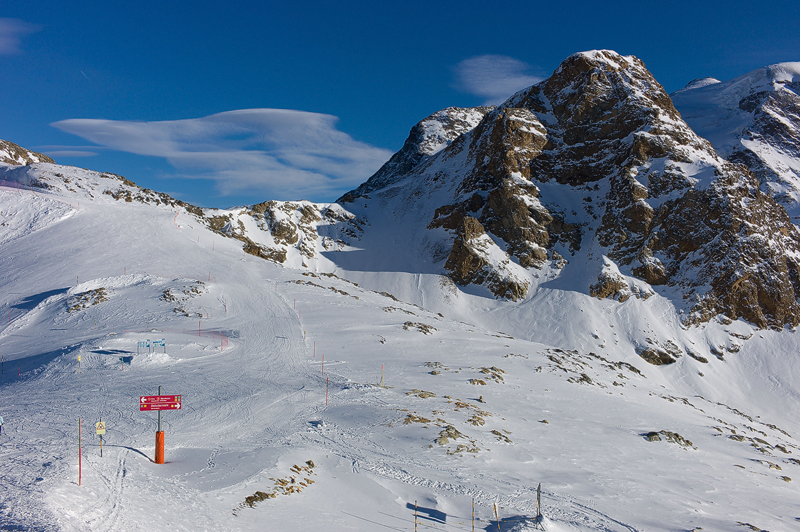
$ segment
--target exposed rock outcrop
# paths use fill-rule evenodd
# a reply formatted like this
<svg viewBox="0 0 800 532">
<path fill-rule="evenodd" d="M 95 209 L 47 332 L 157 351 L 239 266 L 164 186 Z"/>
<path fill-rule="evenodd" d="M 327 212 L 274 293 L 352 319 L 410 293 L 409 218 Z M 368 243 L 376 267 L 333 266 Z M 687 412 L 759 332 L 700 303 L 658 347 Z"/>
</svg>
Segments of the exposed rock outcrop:
<svg viewBox="0 0 800 532">
<path fill-rule="evenodd" d="M 15 165 L 28 165 L 36 163 L 54 163 L 55 161 L 46 155 L 23 148 L 16 144 L 5 140 L 0 140 L 0 163 Z"/>
</svg>

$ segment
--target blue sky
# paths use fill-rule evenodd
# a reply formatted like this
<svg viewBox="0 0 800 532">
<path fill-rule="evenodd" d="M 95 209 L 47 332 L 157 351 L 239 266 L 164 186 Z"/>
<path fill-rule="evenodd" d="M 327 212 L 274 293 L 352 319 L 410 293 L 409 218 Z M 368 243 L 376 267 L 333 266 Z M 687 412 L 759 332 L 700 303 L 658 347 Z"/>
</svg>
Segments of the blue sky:
<svg viewBox="0 0 800 532">
<path fill-rule="evenodd" d="M 139 184 L 203 206 L 227 207 L 275 199 L 330 201 L 361 183 L 400 147 L 414 123 L 444 107 L 499 102 L 512 93 L 549 75 L 563 59 L 575 52 L 602 48 L 640 57 L 670 93 L 695 78 L 709 76 L 727 80 L 767 64 L 800 60 L 800 8 L 788 1 L 596 2 L 406 2 L 383 5 L 379 2 L 207 2 L 8 1 L 0 1 L 0 138 L 49 154 L 60 163 L 121 174 Z"/>
</svg>

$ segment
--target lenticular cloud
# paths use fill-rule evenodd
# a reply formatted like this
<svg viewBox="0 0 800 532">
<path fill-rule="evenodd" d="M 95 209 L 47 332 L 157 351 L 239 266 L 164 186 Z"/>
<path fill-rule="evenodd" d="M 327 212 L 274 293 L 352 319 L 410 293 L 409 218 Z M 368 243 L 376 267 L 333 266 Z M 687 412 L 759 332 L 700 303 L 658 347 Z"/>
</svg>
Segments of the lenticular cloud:
<svg viewBox="0 0 800 532">
<path fill-rule="evenodd" d="M 177 177 L 213 179 L 217 182 L 221 194 L 228 195 L 247 190 L 260 190 L 270 197 L 296 199 L 305 195 L 336 194 L 357 185 L 372 174 L 391 156 L 391 152 L 355 140 L 347 134 L 336 129 L 337 116 L 293 110 L 269 109 L 250 109 L 225 112 L 195 119 L 151 122 L 117 121 L 98 119 L 72 119 L 52 123 L 54 127 L 105 147 L 124 152 L 164 158 L 179 171 Z"/>
<path fill-rule="evenodd" d="M 455 68 L 456 82 L 457 86 L 460 90 L 488 99 L 484 102 L 488 105 L 501 103 L 516 92 L 541 81 L 544 78 L 530 74 L 532 67 L 526 63 L 510 57 L 498 55 L 481 55 L 461 61 Z"/>
</svg>

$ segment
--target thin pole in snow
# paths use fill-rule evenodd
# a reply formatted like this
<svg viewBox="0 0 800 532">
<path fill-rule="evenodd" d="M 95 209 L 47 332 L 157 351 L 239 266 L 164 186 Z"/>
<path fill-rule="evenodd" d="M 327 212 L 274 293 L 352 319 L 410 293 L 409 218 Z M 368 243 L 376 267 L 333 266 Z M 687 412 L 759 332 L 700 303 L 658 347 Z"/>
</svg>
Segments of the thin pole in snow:
<svg viewBox="0 0 800 532">
<path fill-rule="evenodd" d="M 474 513 L 475 515 L 474 507 L 475 509 L 474 497 L 472 497 L 472 532 L 475 532 L 475 518 Z"/>
<path fill-rule="evenodd" d="M 415 499 L 415 520 L 414 525 L 415 523 L 415 532 L 417 532 L 417 525 L 418 521 L 417 516 L 417 502 Z"/>
</svg>

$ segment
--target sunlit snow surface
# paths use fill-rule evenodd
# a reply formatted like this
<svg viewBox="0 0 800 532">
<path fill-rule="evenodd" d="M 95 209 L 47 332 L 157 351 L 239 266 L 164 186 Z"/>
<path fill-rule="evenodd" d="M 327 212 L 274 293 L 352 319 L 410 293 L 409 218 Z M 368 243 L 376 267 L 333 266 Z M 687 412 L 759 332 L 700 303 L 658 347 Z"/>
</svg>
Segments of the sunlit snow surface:
<svg viewBox="0 0 800 532">
<path fill-rule="evenodd" d="M 0 302 L 2 306 L 0 412 L 5 422 L 0 440 L 0 529 L 87 531 L 122 530 L 413 530 L 416 510 L 419 530 L 470 530 L 473 499 L 477 530 L 498 530 L 493 508 L 497 502 L 502 532 L 533 530 L 537 484 L 542 483 L 543 526 L 550 531 L 738 530 L 743 522 L 769 531 L 799 527 L 800 433 L 799 342 L 795 331 L 759 331 L 742 322 L 683 329 L 671 302 L 659 294 L 619 302 L 588 297 L 588 278 L 547 271 L 527 300 L 514 303 L 464 293 L 424 266 L 412 271 L 404 242 L 385 242 L 379 258 L 357 250 L 359 269 L 342 268 L 349 262 L 330 253 L 312 263 L 318 274 L 285 268 L 243 253 L 241 242 L 214 234 L 185 210 L 116 200 L 101 192 L 114 180 L 79 169 L 41 165 L 39 172 L 60 172 L 71 181 L 48 190 L 30 187 L 30 173 L 5 169 L 4 176 L 23 187 L 0 183 Z M 157 414 L 138 411 L 138 397 L 157 393 L 159 385 L 165 394 L 182 394 L 182 410 L 163 413 L 167 464 L 152 463 Z M 669 366 L 651 366 L 636 354 L 636 348 L 670 342 L 685 353 Z M 273 493 L 279 480 L 292 484 L 302 489 L 243 506 L 255 492 Z M 647 442 L 647 432 L 671 431 L 692 442 L 689 448 L 667 440 Z M 107 426 L 102 458 L 93 425 L 102 418 Z M 167 349 L 136 348 L 139 341 L 163 339 Z M 78 482 L 78 418 L 82 420 L 81 486 Z M 438 439 L 451 426 L 459 438 Z"/>
</svg>

